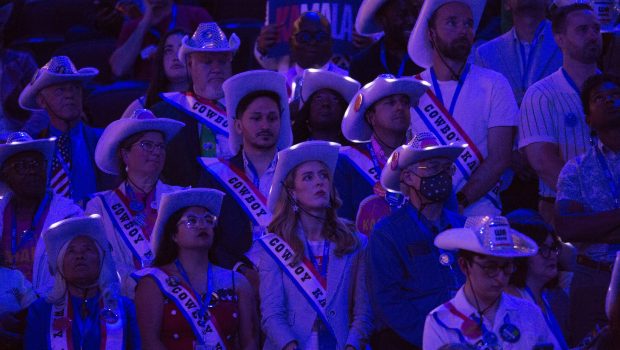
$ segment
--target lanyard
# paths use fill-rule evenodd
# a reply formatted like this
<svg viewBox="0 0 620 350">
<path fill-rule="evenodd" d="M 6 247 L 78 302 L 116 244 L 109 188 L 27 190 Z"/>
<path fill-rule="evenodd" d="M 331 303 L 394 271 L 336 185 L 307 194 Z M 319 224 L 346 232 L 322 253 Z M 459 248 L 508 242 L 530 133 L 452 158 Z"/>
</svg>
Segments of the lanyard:
<svg viewBox="0 0 620 350">
<path fill-rule="evenodd" d="M 305 238 L 306 244 L 306 250 L 308 251 L 308 255 L 310 260 L 319 273 L 326 279 L 327 273 L 327 269 L 329 260 L 329 256 L 330 246 L 329 242 L 326 238 L 323 243 L 323 254 L 321 267 L 319 270 L 319 265 L 315 256 L 313 253 L 307 238 Z"/>
<path fill-rule="evenodd" d="M 369 151 L 372 162 L 376 172 L 380 179 L 382 168 L 379 163 L 377 154 L 376 153 L 372 145 L 372 142 L 371 142 L 367 144 L 367 147 Z"/>
<path fill-rule="evenodd" d="M 522 87 L 528 87 L 527 80 L 529 75 L 529 71 L 531 67 L 534 57 L 540 35 L 543 30 L 545 26 L 545 21 L 541 21 L 536 30 L 534 36 L 534 38 L 530 46 L 530 51 L 526 58 L 525 48 L 521 41 L 517 38 L 519 45 L 520 54 L 523 68 L 522 83 Z"/>
<path fill-rule="evenodd" d="M 577 94 L 578 95 L 580 95 L 580 90 L 576 83 L 574 81 L 568 74 L 564 68 L 562 66 L 561 70 L 564 77 L 572 88 Z"/>
<path fill-rule="evenodd" d="M 380 58 L 381 62 L 387 73 L 391 74 L 390 68 L 389 67 L 387 63 L 386 50 L 385 46 L 385 42 L 382 42 L 380 46 Z M 401 61 L 400 66 L 398 72 L 394 77 L 399 78 L 403 75 L 406 63 L 409 58 L 409 54 L 405 52 Z"/>
<path fill-rule="evenodd" d="M 15 264 L 15 256 L 16 252 L 25 246 L 30 240 L 34 238 L 34 232 L 39 224 L 39 222 L 48 206 L 51 196 L 49 192 L 47 192 L 39 205 L 31 222 L 31 225 L 29 229 L 24 232 L 26 233 L 22 236 L 19 246 L 17 243 L 17 224 L 16 213 L 17 209 L 14 205 L 13 207 L 11 229 L 11 248 L 13 259 Z"/>
<path fill-rule="evenodd" d="M 98 323 L 98 314 L 96 310 L 92 310 L 93 306 L 89 304 L 87 307 L 89 312 L 85 319 L 82 318 L 81 312 L 74 312 L 73 301 L 72 299 L 70 303 L 69 316 L 70 320 L 75 320 L 79 331 L 79 337 L 80 349 L 84 349 L 84 343 L 87 338 L 88 334 L 91 333 L 94 324 Z M 94 301 L 92 304 L 96 305 L 101 302 L 98 297 L 96 297 L 91 299 Z M 84 302 L 84 300 L 77 302 L 80 304 Z"/>
<path fill-rule="evenodd" d="M 168 32 L 176 27 L 177 13 L 177 7 L 174 3 L 172 7 L 171 20 L 168 26 Z M 161 37 L 161 33 L 157 28 L 153 27 L 151 27 L 149 31 L 153 35 L 158 39 L 162 38 Z"/>
<path fill-rule="evenodd" d="M 567 345 L 562 332 L 558 323 L 548 302 L 543 292 L 542 299 L 545 310 L 543 315 L 548 326 L 551 331 L 554 335 L 560 346 L 562 350 L 568 349 L 568 345 Z M 534 294 L 528 286 L 525 286 L 525 290 L 535 304 L 536 300 Z"/>
<path fill-rule="evenodd" d="M 455 106 L 467 76 L 470 68 L 470 64 L 466 64 L 463 71 L 460 76 L 458 83 L 450 104 L 449 111 L 450 115 L 454 116 L 454 112 Z M 433 68 L 431 68 L 430 71 L 433 87 L 436 97 L 440 100 L 443 105 L 446 106 L 444 102 L 439 84 L 437 80 L 435 72 Z"/>
<path fill-rule="evenodd" d="M 245 168 L 246 170 L 250 172 L 252 181 L 255 186 L 260 189 L 260 177 L 255 167 L 251 161 L 246 157 L 245 152 L 243 152 L 243 157 Z"/>
<path fill-rule="evenodd" d="M 594 147 L 598 162 L 601 167 L 605 177 L 608 183 L 609 188 L 614 200 L 614 205 L 616 209 L 620 209 L 620 198 L 617 187 L 609 167 L 608 163 L 597 145 L 594 145 Z"/>
<path fill-rule="evenodd" d="M 207 287 L 204 298 L 195 290 L 191 283 L 188 275 L 179 259 L 175 259 L 175 264 L 181 275 L 185 280 L 195 296 L 197 301 L 200 305 L 199 314 L 203 319 L 208 307 L 211 303 L 211 294 L 213 290 L 213 283 L 212 276 L 213 278 L 212 269 L 212 265 L 208 262 L 207 283 Z"/>
</svg>

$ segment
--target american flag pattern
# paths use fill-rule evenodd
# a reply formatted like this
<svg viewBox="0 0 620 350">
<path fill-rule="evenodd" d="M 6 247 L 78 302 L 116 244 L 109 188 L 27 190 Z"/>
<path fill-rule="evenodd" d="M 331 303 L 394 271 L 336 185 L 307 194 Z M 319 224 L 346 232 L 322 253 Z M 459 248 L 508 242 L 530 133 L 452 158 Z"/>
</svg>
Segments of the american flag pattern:
<svg viewBox="0 0 620 350">
<path fill-rule="evenodd" d="M 67 171 L 70 167 L 70 139 L 68 134 L 62 134 L 56 142 L 57 151 L 52 164 L 52 173 L 50 187 L 58 194 L 69 198 L 71 194 L 71 187 L 69 175 Z"/>
</svg>

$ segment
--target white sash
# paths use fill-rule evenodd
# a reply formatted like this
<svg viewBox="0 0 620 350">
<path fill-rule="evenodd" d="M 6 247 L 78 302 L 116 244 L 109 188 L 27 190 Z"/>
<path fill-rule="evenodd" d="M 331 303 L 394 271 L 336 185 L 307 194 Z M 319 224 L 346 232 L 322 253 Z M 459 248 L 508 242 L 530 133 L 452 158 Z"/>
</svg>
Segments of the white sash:
<svg viewBox="0 0 620 350">
<path fill-rule="evenodd" d="M 73 309 L 67 293 L 63 304 L 58 305 L 54 303 L 52 306 L 50 320 L 50 327 L 49 331 L 50 339 L 50 345 L 52 350 L 68 350 L 73 349 L 72 327 L 74 315 Z M 97 315 L 98 325 L 101 329 L 101 349 L 112 350 L 123 349 L 123 323 L 122 316 L 114 323 L 107 323 L 100 319 Z M 71 308 L 71 312 L 69 312 L 68 308 Z"/>
<path fill-rule="evenodd" d="M 357 149 L 349 146 L 345 146 L 340 148 L 340 154 L 344 156 L 364 177 L 368 181 L 371 186 L 374 186 L 379 180 L 380 175 L 377 171 L 375 166 L 369 154 L 365 154 Z"/>
<path fill-rule="evenodd" d="M 267 252 L 290 278 L 310 304 L 324 324 L 335 337 L 335 333 L 327 319 L 326 312 L 327 299 L 326 283 L 322 277 L 316 272 L 314 268 L 311 268 L 312 264 L 306 259 L 299 263 L 295 264 L 291 261 L 295 253 L 289 245 L 280 237 L 274 234 L 269 234 L 257 239 Z"/>
<path fill-rule="evenodd" d="M 244 173 L 229 162 L 222 159 L 204 157 L 200 159 L 203 166 L 227 190 L 248 215 L 256 226 L 267 227 L 271 220 L 271 214 L 267 205 L 267 199 L 253 183 L 248 178 Z"/>
<path fill-rule="evenodd" d="M 131 213 L 119 196 L 116 188 L 111 194 L 109 204 L 103 195 L 98 195 L 102 202 L 103 206 L 115 228 L 123 239 L 133 254 L 135 258 L 142 262 L 142 266 L 149 266 L 155 257 L 150 247 L 149 241 L 146 239 L 141 227 L 135 224 Z"/>
<path fill-rule="evenodd" d="M 484 158 L 478 148 L 460 125 L 447 110 L 443 104 L 439 101 L 432 91 L 428 90 L 420 99 L 418 106 L 414 108 L 421 120 L 431 133 L 435 135 L 441 144 L 446 145 L 450 143 L 459 141 L 467 143 L 468 146 L 459 157 L 455 163 L 458 170 L 467 182 L 472 174 L 480 165 L 483 162 Z M 497 208 L 501 208 L 499 200 L 499 182 L 485 195 Z"/>
<path fill-rule="evenodd" d="M 173 282 L 165 272 L 157 268 L 147 268 L 134 272 L 133 275 L 139 279 L 146 276 L 152 276 L 162 292 L 165 296 L 174 302 L 189 323 L 198 341 L 202 343 L 211 349 L 226 350 L 226 346 L 220 335 L 218 330 L 210 316 L 204 323 L 199 314 L 200 305 L 190 291 L 185 288 L 178 282 Z"/>
<path fill-rule="evenodd" d="M 221 134 L 228 137 L 229 133 L 228 128 L 228 123 L 226 111 L 222 110 L 216 106 L 198 101 L 198 99 L 192 94 L 188 92 L 170 92 L 160 94 L 161 98 L 165 101 L 187 112 L 187 114 L 196 119 L 199 123 L 203 124 L 216 133 Z"/>
</svg>

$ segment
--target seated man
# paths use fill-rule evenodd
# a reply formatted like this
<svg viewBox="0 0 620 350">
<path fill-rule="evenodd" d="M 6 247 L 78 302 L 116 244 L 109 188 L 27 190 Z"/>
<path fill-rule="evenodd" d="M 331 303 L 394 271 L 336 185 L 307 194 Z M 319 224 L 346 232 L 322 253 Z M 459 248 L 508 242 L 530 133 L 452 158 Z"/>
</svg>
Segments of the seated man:
<svg viewBox="0 0 620 350">
<path fill-rule="evenodd" d="M 44 295 L 53 287 L 53 281 L 48 271 L 43 240 L 40 238 L 42 230 L 57 221 L 70 217 L 83 215 L 82 210 L 70 200 L 53 192 L 48 186 L 48 175 L 53 158 L 55 138 L 34 140 L 25 132 L 17 132 L 10 135 L 6 144 L 0 144 L 0 179 L 7 188 L 7 192 L 0 197 L 0 213 L 5 220 L 0 220 L 1 255 L 5 264 L 20 271 L 32 283 L 35 290 L 39 295 Z"/>
<path fill-rule="evenodd" d="M 453 193 L 452 178 L 455 161 L 466 148 L 466 144 L 459 143 L 442 146 L 431 133 L 417 134 L 411 143 L 397 148 L 390 157 L 381 175 L 381 184 L 390 192 L 401 192 L 411 200 L 376 224 L 370 238 L 368 250 L 368 286 L 370 301 L 373 306 L 377 331 L 371 342 L 373 349 L 420 349 L 422 345 L 423 320 L 426 313 L 452 297 L 461 284 L 463 279 L 453 258 L 433 246 L 433 238 L 441 231 L 451 227 L 462 227 L 465 218 L 447 210 L 444 206 Z"/>
</svg>

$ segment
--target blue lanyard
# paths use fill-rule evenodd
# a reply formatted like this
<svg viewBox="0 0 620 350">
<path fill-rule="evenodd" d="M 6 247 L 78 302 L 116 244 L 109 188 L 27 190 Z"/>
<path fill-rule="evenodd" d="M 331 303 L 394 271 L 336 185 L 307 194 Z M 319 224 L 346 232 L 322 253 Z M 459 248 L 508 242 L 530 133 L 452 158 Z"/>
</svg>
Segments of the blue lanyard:
<svg viewBox="0 0 620 350">
<path fill-rule="evenodd" d="M 462 73 L 461 74 L 449 108 L 449 113 L 454 116 L 454 111 L 457 100 L 465 81 L 470 69 L 470 64 L 466 64 Z M 444 106 L 446 106 L 442 96 L 441 90 L 438 83 L 435 72 L 433 68 L 431 68 L 430 73 L 435 94 Z"/>
<path fill-rule="evenodd" d="M 176 4 L 173 4 L 172 9 L 171 17 L 172 17 L 170 22 L 168 26 L 168 32 L 176 27 L 177 13 L 177 8 Z M 161 37 L 161 34 L 159 30 L 155 27 L 151 27 L 149 31 L 153 35 L 158 39 L 162 38 Z"/>
<path fill-rule="evenodd" d="M 310 260 L 319 273 L 325 278 L 327 277 L 327 270 L 329 259 L 330 244 L 329 240 L 325 239 L 323 245 L 323 252 L 322 263 L 320 267 L 314 254 L 313 253 L 307 238 L 305 238 L 306 244 L 306 248 Z"/>
<path fill-rule="evenodd" d="M 15 253 L 19 250 L 32 239 L 34 238 L 34 232 L 39 223 L 40 220 L 50 201 L 51 197 L 50 193 L 47 191 L 44 197 L 39 205 L 31 222 L 31 225 L 24 236 L 22 237 L 19 245 L 17 245 L 17 238 L 16 229 L 17 224 L 16 213 L 17 209 L 14 205 L 12 216 L 11 231 L 11 249 L 13 257 L 14 263 L 15 265 Z"/>
<path fill-rule="evenodd" d="M 85 319 L 82 319 L 81 311 L 75 312 L 76 307 L 73 307 L 73 314 L 71 319 L 76 321 L 79 332 L 80 339 L 79 340 L 81 350 L 84 346 L 84 343 L 87 338 L 87 336 L 91 331 L 93 329 L 93 325 L 98 323 L 98 313 L 92 311 L 96 311 L 96 306 L 99 302 L 98 303 L 99 297 L 95 297 L 90 300 L 93 300 L 94 307 L 91 305 L 87 305 L 89 313 Z M 82 301 L 78 301 L 78 305 L 84 302 Z M 73 299 L 71 302 L 74 303 Z"/>
<path fill-rule="evenodd" d="M 564 68 L 562 66 L 561 70 L 564 77 L 567 81 L 569 84 L 577 94 L 578 95 L 580 95 L 580 90 L 576 83 L 574 81 L 568 74 Z"/>
<path fill-rule="evenodd" d="M 548 326 L 563 350 L 568 350 L 568 346 L 564 338 L 563 334 L 550 306 L 544 294 L 542 296 L 543 303 L 545 310 L 544 315 L 543 315 Z M 534 304 L 536 300 L 534 294 L 528 286 L 525 286 L 525 290 L 534 302 Z"/>
<path fill-rule="evenodd" d="M 379 164 L 377 155 L 372 146 L 372 142 L 366 144 L 369 151 L 371 158 L 374 167 L 378 177 L 380 178 L 382 170 L 382 168 Z"/>
<path fill-rule="evenodd" d="M 533 40 L 531 44 L 531 48 L 528 56 L 526 58 L 525 52 L 525 48 L 519 39 L 517 39 L 519 46 L 521 59 L 523 67 L 522 83 L 522 87 L 527 88 L 527 80 L 533 59 L 534 54 L 537 48 L 537 44 L 541 33 L 545 26 L 545 21 L 543 20 L 538 26 L 535 32 Z"/>
<path fill-rule="evenodd" d="M 605 177 L 608 183 L 609 188 L 614 200 L 614 205 L 616 209 L 620 209 L 620 198 L 617 187 L 609 167 L 608 163 L 600 150 L 596 144 L 594 147 L 598 162 L 602 169 Z"/>
<path fill-rule="evenodd" d="M 387 73 L 392 74 L 387 63 L 387 59 L 386 54 L 385 42 L 382 42 L 380 46 L 380 58 L 381 62 Z M 406 63 L 409 58 L 408 54 L 406 51 L 401 61 L 401 63 L 398 72 L 394 77 L 399 78 L 403 75 Z"/>
<path fill-rule="evenodd" d="M 207 288 L 205 292 L 206 296 L 206 299 L 201 298 L 199 293 L 194 288 L 191 283 L 188 275 L 178 257 L 175 261 L 175 264 L 181 275 L 183 277 L 194 294 L 198 303 L 200 306 L 199 314 L 201 318 L 203 318 L 211 302 L 213 287 L 213 282 L 212 265 L 208 262 L 207 283 Z"/>
</svg>

